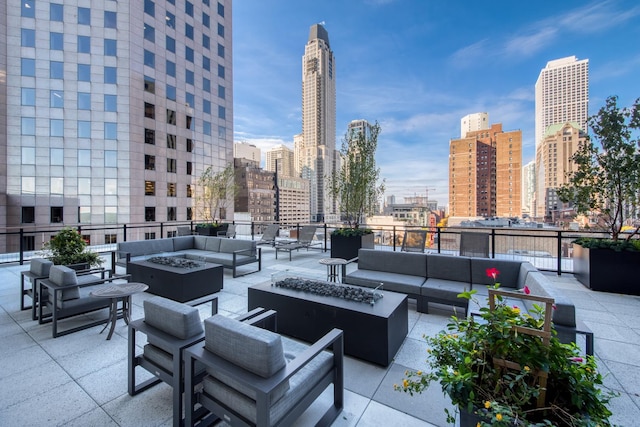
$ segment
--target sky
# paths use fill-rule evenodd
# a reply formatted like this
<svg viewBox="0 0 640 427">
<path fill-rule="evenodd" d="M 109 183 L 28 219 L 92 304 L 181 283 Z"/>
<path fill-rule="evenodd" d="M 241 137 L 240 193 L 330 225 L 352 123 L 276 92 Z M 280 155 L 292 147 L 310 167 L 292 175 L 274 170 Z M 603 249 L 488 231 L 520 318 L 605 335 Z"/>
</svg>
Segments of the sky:
<svg viewBox="0 0 640 427">
<path fill-rule="evenodd" d="M 398 203 L 406 196 L 427 195 L 443 206 L 448 203 L 448 165 L 449 141 L 460 137 L 460 119 L 469 113 L 488 112 L 490 123 L 502 123 L 504 131 L 521 130 L 523 141 L 523 165 L 534 159 L 535 82 L 548 61 L 569 56 L 589 60 L 590 86 L 589 115 L 597 113 L 609 95 L 618 95 L 618 106 L 630 106 L 640 95 L 640 3 L 636 0 L 587 1 L 561 0 L 516 1 L 416 0 L 241 0 L 233 2 L 234 140 L 257 145 L 263 152 L 280 143 L 293 149 L 293 136 L 301 132 L 302 60 L 311 25 L 324 22 L 335 58 L 336 92 L 336 145 L 338 149 L 351 120 L 362 119 L 381 124 L 376 161 L 385 180 L 386 196 L 395 195 Z"/>
</svg>

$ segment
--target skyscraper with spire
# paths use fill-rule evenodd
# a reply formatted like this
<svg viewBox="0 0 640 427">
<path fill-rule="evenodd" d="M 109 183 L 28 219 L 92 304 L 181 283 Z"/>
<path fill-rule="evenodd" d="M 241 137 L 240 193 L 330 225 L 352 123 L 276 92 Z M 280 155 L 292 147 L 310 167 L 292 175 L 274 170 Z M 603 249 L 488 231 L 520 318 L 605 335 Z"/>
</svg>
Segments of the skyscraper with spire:
<svg viewBox="0 0 640 427">
<path fill-rule="evenodd" d="M 333 222 L 338 219 L 336 202 L 329 190 L 330 178 L 336 170 L 337 153 L 335 148 L 336 142 L 336 77 L 335 60 L 329 42 L 328 31 L 320 24 L 313 24 L 310 29 L 309 36 L 302 59 L 302 137 L 300 143 L 296 146 L 301 176 L 310 180 L 310 198 L 311 220 L 317 222 Z"/>
</svg>

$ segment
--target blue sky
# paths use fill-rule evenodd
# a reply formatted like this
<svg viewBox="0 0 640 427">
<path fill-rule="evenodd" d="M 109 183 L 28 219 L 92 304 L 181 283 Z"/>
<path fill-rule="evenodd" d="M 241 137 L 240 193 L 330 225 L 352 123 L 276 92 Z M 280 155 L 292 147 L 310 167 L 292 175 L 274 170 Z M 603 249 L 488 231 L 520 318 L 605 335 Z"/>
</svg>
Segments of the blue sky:
<svg viewBox="0 0 640 427">
<path fill-rule="evenodd" d="M 311 25 L 324 21 L 336 61 L 337 148 L 350 120 L 363 118 L 381 125 L 376 158 L 386 183 L 386 195 L 396 195 L 398 203 L 404 196 L 423 195 L 429 188 L 429 198 L 446 205 L 448 198 L 448 161 L 449 139 L 460 137 L 460 119 L 468 113 L 487 111 L 491 123 L 502 123 L 505 130 L 523 130 L 523 165 L 534 158 L 534 85 L 541 69 L 551 60 L 574 55 L 579 59 L 589 58 L 590 76 L 590 114 L 597 112 L 609 95 L 619 95 L 619 105 L 628 106 L 640 95 L 640 2 L 635 0 L 617 1 L 540 1 L 368 0 L 240 0 L 233 3 L 234 116 L 235 140 L 254 144 L 264 150 L 281 143 L 293 148 L 293 135 L 301 132 L 301 60 Z"/>
</svg>

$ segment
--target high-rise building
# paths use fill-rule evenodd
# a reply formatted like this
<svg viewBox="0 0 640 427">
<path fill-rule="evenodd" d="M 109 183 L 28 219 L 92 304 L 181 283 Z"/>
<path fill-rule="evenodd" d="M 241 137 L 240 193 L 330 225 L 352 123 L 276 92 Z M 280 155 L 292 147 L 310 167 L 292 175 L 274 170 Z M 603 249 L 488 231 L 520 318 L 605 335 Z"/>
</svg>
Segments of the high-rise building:
<svg viewBox="0 0 640 427">
<path fill-rule="evenodd" d="M 574 55 L 548 62 L 541 71 L 535 85 L 535 144 L 539 144 L 544 137 L 548 126 L 569 121 L 577 123 L 585 131 L 588 115 L 589 87 L 589 59 L 578 60 Z"/>
<path fill-rule="evenodd" d="M 279 176 L 284 177 L 295 177 L 296 173 L 294 165 L 294 154 L 292 150 L 281 144 L 272 148 L 266 152 L 266 160 L 265 169 L 269 171 L 275 172 L 277 167 Z"/>
<path fill-rule="evenodd" d="M 236 158 L 250 160 L 256 162 L 260 165 L 261 161 L 261 150 L 256 146 L 252 144 L 245 142 L 235 142 L 233 145 L 233 156 L 235 160 Z"/>
<path fill-rule="evenodd" d="M 522 134 L 520 130 L 504 132 L 501 124 L 494 124 L 488 129 L 468 132 L 466 138 L 450 140 L 449 175 L 449 199 L 451 216 L 464 217 L 482 216 L 487 217 L 515 217 L 521 214 L 521 183 Z"/>
<path fill-rule="evenodd" d="M 336 123 L 336 75 L 335 60 L 330 45 L 327 31 L 320 23 L 310 27 L 309 37 L 302 60 L 302 139 L 297 147 L 299 151 L 296 156 L 299 163 L 301 176 L 310 180 L 310 202 L 311 220 L 315 222 L 333 222 L 338 220 L 336 199 L 330 193 L 330 179 L 336 170 L 337 153 L 335 149 Z"/>
<path fill-rule="evenodd" d="M 489 128 L 489 116 L 487 112 L 480 112 L 476 113 L 473 113 L 466 116 L 461 119 L 461 138 L 465 138 L 467 133 L 468 132 L 481 130 Z"/>
<path fill-rule="evenodd" d="M 545 164 L 544 173 L 538 173 L 537 195 L 543 195 L 536 200 L 536 206 L 535 217 L 541 219 L 558 218 L 557 212 L 562 206 L 554 190 L 568 182 L 568 175 L 576 170 L 576 166 L 571 158 L 577 150 L 580 144 L 586 141 L 586 134 L 581 128 L 579 124 L 573 121 L 549 126 L 544 138 L 536 148 L 536 169 L 540 164 Z"/>
<path fill-rule="evenodd" d="M 245 158 L 234 158 L 234 180 L 237 190 L 234 200 L 234 210 L 238 212 L 249 212 L 251 221 L 269 223 L 273 222 L 275 218 L 276 195 L 274 182 L 274 173 L 261 169 L 259 163 Z"/>
<path fill-rule="evenodd" d="M 0 7 L 0 68 L 4 73 L 0 79 L 0 190 L 7 227 L 52 227 L 68 225 L 132 223 L 148 221 L 193 220 L 197 178 L 208 166 L 221 171 L 232 159 L 233 115 L 232 51 L 232 1 L 176 3 L 172 1 L 62 1 L 6 0 Z M 123 237 L 113 230 L 114 234 L 90 235 L 93 244 L 112 243 Z M 23 241 L 27 249 L 33 249 L 34 241 Z M 146 237 L 152 238 L 158 230 L 150 229 Z M 15 249 L 18 242 L 8 244 Z"/>
<path fill-rule="evenodd" d="M 536 177 L 535 166 L 536 162 L 535 159 L 524 165 L 522 169 L 522 188 L 521 192 L 522 196 L 522 213 L 530 216 L 534 215 L 534 206 L 536 187 Z"/>
</svg>

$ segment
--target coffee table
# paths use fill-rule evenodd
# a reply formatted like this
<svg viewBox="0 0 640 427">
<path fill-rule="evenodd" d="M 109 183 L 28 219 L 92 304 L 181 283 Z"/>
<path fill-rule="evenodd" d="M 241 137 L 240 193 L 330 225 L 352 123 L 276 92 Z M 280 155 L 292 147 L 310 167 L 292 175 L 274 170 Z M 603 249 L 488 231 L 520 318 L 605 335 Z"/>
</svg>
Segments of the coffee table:
<svg viewBox="0 0 640 427">
<path fill-rule="evenodd" d="M 150 287 L 147 292 L 181 302 L 185 302 L 218 292 L 223 288 L 223 265 L 210 263 L 200 261 L 198 266 L 189 268 L 183 268 L 160 264 L 145 260 L 139 261 L 132 261 L 127 264 L 127 273 L 131 275 L 131 281 L 146 283 Z"/>
<path fill-rule="evenodd" d="M 277 310 L 277 332 L 309 342 L 314 342 L 334 327 L 344 330 L 344 350 L 346 354 L 387 367 L 399 349 L 408 332 L 408 304 L 406 295 L 387 291 L 383 291 L 384 296 L 373 305 L 330 296 L 322 296 L 296 290 L 273 286 L 269 282 L 252 286 L 248 290 L 248 310 L 259 307 Z"/>
<path fill-rule="evenodd" d="M 90 292 L 90 296 L 98 298 L 107 298 L 111 300 L 108 319 L 106 324 L 101 333 L 110 325 L 110 329 L 106 339 L 110 340 L 113 334 L 117 320 L 118 309 L 117 307 L 118 301 L 122 301 L 122 307 L 123 319 L 127 325 L 130 319 L 130 315 L 131 295 L 146 291 L 149 287 L 143 283 L 128 282 L 130 283 L 116 284 L 105 286 L 101 286 L 97 289 Z"/>
</svg>

